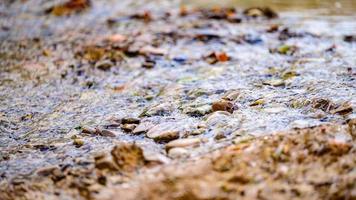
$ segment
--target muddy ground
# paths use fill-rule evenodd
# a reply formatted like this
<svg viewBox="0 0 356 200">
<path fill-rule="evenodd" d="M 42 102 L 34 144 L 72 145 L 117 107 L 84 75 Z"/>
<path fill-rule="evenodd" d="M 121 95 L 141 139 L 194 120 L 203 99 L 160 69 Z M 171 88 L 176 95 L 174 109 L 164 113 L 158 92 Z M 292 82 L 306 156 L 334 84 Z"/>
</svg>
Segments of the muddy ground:
<svg viewBox="0 0 356 200">
<path fill-rule="evenodd" d="M 177 1 L 94 1 L 80 0 L 62 1 L 21 0 L 0 2 L 0 153 L 0 199 L 259 199 L 356 199 L 355 147 L 356 61 L 356 15 L 337 15 L 314 12 L 277 11 L 267 7 L 243 7 L 236 5 L 221 7 L 204 6 Z"/>
</svg>

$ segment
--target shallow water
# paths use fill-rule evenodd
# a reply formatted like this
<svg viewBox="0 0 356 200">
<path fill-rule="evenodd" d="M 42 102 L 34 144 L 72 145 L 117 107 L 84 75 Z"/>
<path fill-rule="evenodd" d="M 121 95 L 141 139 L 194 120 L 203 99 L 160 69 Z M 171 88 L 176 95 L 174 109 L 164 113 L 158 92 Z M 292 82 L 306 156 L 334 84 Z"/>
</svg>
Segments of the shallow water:
<svg viewBox="0 0 356 200">
<path fill-rule="evenodd" d="M 39 1 L 32 0 L 22 4 L 18 2 L 1 10 L 8 20 L 0 20 L 1 25 L 9 26 L 9 30 L 0 32 L 6 42 L 1 43 L 1 52 L 4 57 L 1 61 L 0 88 L 1 99 L 0 110 L 0 149 L 4 154 L 11 154 L 11 158 L 1 161 L 0 174 L 4 174 L 0 178 L 6 178 L 23 173 L 30 173 L 40 167 L 50 164 L 72 163 L 71 158 L 88 157 L 94 152 L 109 148 L 117 141 L 136 141 L 147 150 L 152 150 L 165 155 L 164 146 L 144 136 L 134 136 L 117 129 L 118 136 L 112 139 L 82 135 L 76 128 L 81 125 L 94 126 L 105 125 L 110 117 L 139 116 L 144 109 L 165 103 L 172 104 L 174 108 L 170 116 L 157 116 L 144 119 L 159 123 L 167 121 L 194 126 L 205 121 L 205 117 L 190 117 L 183 113 L 181 108 L 208 105 L 217 100 L 228 90 L 239 89 L 242 94 L 238 110 L 227 119 L 223 115 L 221 121 L 226 122 L 227 127 L 215 127 L 198 137 L 209 138 L 210 142 L 191 152 L 206 151 L 219 145 L 212 137 L 217 130 L 226 128 L 229 134 L 237 129 L 251 134 L 262 135 L 299 126 L 311 126 L 323 123 L 344 121 L 342 116 L 327 114 L 321 119 L 315 117 L 315 112 L 308 107 L 295 109 L 289 106 L 292 100 L 309 100 L 315 98 L 328 98 L 335 102 L 349 101 L 355 106 L 355 81 L 347 70 L 354 67 L 355 61 L 354 53 L 356 48 L 354 44 L 344 42 L 342 38 L 347 34 L 355 34 L 356 20 L 352 12 L 355 7 L 353 1 L 342 1 L 338 4 L 333 1 L 281 1 L 219 1 L 219 6 L 230 6 L 243 7 L 268 5 L 280 12 L 280 18 L 272 21 L 264 20 L 247 20 L 239 24 L 235 24 L 207 19 L 202 20 L 194 15 L 186 18 L 180 17 L 165 20 L 159 19 L 147 24 L 137 20 L 124 20 L 113 27 L 107 27 L 105 21 L 109 18 L 117 18 L 137 12 L 135 5 L 142 10 L 148 10 L 159 16 L 167 10 L 164 6 L 177 9 L 179 4 L 169 3 L 157 5 L 153 4 L 132 5 L 130 0 L 119 4 L 113 1 L 95 1 L 91 9 L 82 14 L 68 17 L 56 17 L 40 14 L 47 6 L 40 6 Z M 82 63 L 73 56 L 80 47 L 92 43 L 102 36 L 114 34 L 121 34 L 129 36 L 138 31 L 142 33 L 140 39 L 153 38 L 170 30 L 185 36 L 172 45 L 171 38 L 156 38 L 161 48 L 169 49 L 168 56 L 157 58 L 157 64 L 152 70 L 141 68 L 141 58 L 132 58 L 125 62 L 115 65 L 111 71 L 100 71 L 89 63 Z M 268 72 L 272 66 L 280 73 L 286 70 L 294 70 L 300 75 L 290 80 L 287 87 L 274 87 L 261 84 L 278 75 Z M 297 33 L 301 33 L 302 37 L 291 38 L 286 41 L 279 41 L 277 33 L 266 33 L 272 22 Z M 230 62 L 213 65 L 207 63 L 201 58 L 211 51 L 225 51 L 233 58 Z M 284 43 L 301 47 L 299 52 L 293 56 L 271 54 L 268 50 Z M 200 33 L 207 34 L 212 32 L 222 39 L 205 43 L 191 39 L 187 35 Z M 238 38 L 244 35 L 260 38 L 261 44 L 234 43 L 231 38 Z M 185 1 L 184 4 L 198 6 L 209 6 L 218 5 L 213 1 Z M 80 136 L 86 142 L 82 148 L 76 148 L 72 143 L 72 135 Z M 250 103 L 261 98 L 265 98 L 265 105 L 250 107 Z M 189 61 L 185 64 L 173 62 L 171 58 L 183 58 Z M 111 88 L 126 85 L 127 89 L 122 92 L 117 92 Z M 325 49 L 330 48 L 333 44 L 337 45 L 336 52 L 325 53 Z M 42 49 L 51 49 L 52 56 L 42 56 Z M 41 43 L 31 41 L 34 36 L 41 37 Z M 10 58 L 10 53 L 19 54 L 17 59 Z M 148 95 L 155 96 L 152 100 L 145 99 Z M 93 83 L 93 87 L 87 88 L 86 83 Z M 17 38 L 26 39 L 28 43 L 23 42 Z M 33 78 L 36 73 L 40 74 L 39 78 Z M 39 62 L 40 66 L 30 65 Z"/>
</svg>

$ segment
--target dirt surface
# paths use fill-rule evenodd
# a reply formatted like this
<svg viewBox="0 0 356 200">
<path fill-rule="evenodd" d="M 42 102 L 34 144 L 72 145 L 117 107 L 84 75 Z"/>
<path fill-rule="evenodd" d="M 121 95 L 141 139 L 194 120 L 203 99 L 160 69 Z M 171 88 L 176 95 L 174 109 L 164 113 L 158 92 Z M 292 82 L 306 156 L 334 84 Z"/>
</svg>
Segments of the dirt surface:
<svg viewBox="0 0 356 200">
<path fill-rule="evenodd" d="M 284 11 L 278 13 L 267 7 L 244 8 L 231 6 L 224 8 L 196 7 L 176 1 L 89 1 L 85 0 L 53 1 L 28 0 L 24 1 L 5 1 L 0 4 L 0 179 L 0 199 L 218 199 L 232 199 L 237 196 L 248 199 L 324 199 L 355 199 L 355 137 L 356 71 L 356 15 L 324 16 Z"/>
</svg>

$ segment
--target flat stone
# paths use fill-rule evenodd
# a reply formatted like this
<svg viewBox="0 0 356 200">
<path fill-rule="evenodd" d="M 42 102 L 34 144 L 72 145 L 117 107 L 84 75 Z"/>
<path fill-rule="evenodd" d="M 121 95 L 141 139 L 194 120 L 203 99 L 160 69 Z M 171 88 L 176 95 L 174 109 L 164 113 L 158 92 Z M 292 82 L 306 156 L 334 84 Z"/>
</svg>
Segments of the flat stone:
<svg viewBox="0 0 356 200">
<path fill-rule="evenodd" d="M 191 147 L 199 145 L 202 141 L 200 138 L 183 138 L 185 139 L 180 139 L 174 140 L 166 144 L 166 150 L 168 150 L 172 148 L 181 147 L 179 148 L 187 147 Z"/>
<path fill-rule="evenodd" d="M 137 126 L 135 128 L 132 132 L 134 134 L 140 134 L 148 132 L 148 130 L 152 128 L 155 125 L 153 124 L 148 122 L 144 122 L 142 123 L 141 123 Z"/>
<path fill-rule="evenodd" d="M 122 118 L 121 121 L 122 124 L 139 124 L 140 122 L 140 118 L 126 117 L 128 118 Z"/>
<path fill-rule="evenodd" d="M 131 132 L 135 129 L 137 125 L 135 124 L 122 124 L 121 127 L 121 129 L 125 131 L 126 132 Z"/>
<path fill-rule="evenodd" d="M 101 130 L 101 131 L 100 135 L 108 137 L 115 137 L 116 136 L 116 132 L 110 130 L 105 129 Z"/>
<path fill-rule="evenodd" d="M 157 125 L 150 129 L 146 134 L 147 137 L 155 140 L 156 141 L 170 141 L 179 138 L 180 132 L 180 130 L 176 127 L 174 123 L 163 123 L 158 125 Z"/>
<path fill-rule="evenodd" d="M 173 148 L 168 151 L 168 156 L 171 158 L 178 158 L 185 157 L 189 155 L 189 151 L 187 149 L 183 148 Z"/>
</svg>

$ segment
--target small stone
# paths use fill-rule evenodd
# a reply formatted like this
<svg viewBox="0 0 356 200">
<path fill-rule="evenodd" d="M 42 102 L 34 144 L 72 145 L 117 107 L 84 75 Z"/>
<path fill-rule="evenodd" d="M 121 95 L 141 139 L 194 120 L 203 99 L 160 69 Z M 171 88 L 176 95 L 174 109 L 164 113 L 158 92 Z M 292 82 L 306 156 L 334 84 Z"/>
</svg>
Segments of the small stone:
<svg viewBox="0 0 356 200">
<path fill-rule="evenodd" d="M 143 151 L 140 147 L 135 144 L 131 144 L 124 143 L 117 145 L 116 145 L 111 152 L 114 161 L 120 170 L 131 172 L 140 167 L 144 165 L 145 161 L 143 153 Z"/>
<path fill-rule="evenodd" d="M 163 116 L 168 115 L 172 112 L 173 108 L 171 104 L 165 103 L 161 104 L 159 104 L 154 106 L 150 108 L 146 111 L 145 111 L 139 116 Z"/>
<path fill-rule="evenodd" d="M 164 123 L 155 126 L 149 130 L 146 134 L 147 137 L 155 140 L 156 141 L 170 141 L 179 138 L 180 131 L 178 129 L 173 123 Z"/>
<path fill-rule="evenodd" d="M 234 104 L 229 101 L 224 100 L 220 100 L 220 101 L 215 102 L 212 104 L 212 108 L 213 112 L 218 111 L 226 111 L 230 113 L 233 113 L 234 109 Z"/>
<path fill-rule="evenodd" d="M 264 99 L 259 99 L 250 104 L 250 106 L 253 106 L 262 105 L 266 102 L 265 101 Z"/>
<path fill-rule="evenodd" d="M 125 131 L 126 132 L 131 132 L 135 129 L 137 125 L 135 124 L 122 124 L 121 127 L 121 129 Z"/>
<path fill-rule="evenodd" d="M 273 80 L 264 81 L 263 84 L 265 85 L 269 85 L 277 87 L 280 86 L 284 86 L 285 84 L 284 80 L 280 79 L 271 79 Z"/>
<path fill-rule="evenodd" d="M 183 112 L 188 115 L 194 117 L 200 117 L 210 113 L 212 111 L 211 106 L 212 105 L 201 105 L 203 106 L 193 107 L 189 107 L 185 109 L 184 110 Z"/>
<path fill-rule="evenodd" d="M 168 156 L 172 158 L 176 158 L 187 157 L 185 156 L 189 155 L 189 153 L 187 149 L 183 148 L 173 148 L 168 151 Z"/>
<path fill-rule="evenodd" d="M 101 131 L 100 135 L 108 137 L 115 137 L 116 135 L 117 134 L 113 131 L 105 129 L 101 130 Z"/>
<path fill-rule="evenodd" d="M 240 95 L 240 91 L 236 90 L 233 90 L 228 92 L 221 98 L 228 101 L 235 101 Z"/>
<path fill-rule="evenodd" d="M 180 139 L 174 140 L 166 144 L 166 146 L 165 146 L 167 151 L 172 148 L 181 147 L 179 148 L 187 147 L 191 147 L 199 145 L 201 143 L 201 139 L 199 138 L 183 138 L 185 139 Z"/>
<path fill-rule="evenodd" d="M 225 132 L 217 132 L 214 137 L 215 140 L 220 140 L 226 138 L 225 134 L 223 133 Z"/>
<path fill-rule="evenodd" d="M 136 127 L 132 132 L 134 134 L 140 134 L 148 132 L 148 130 L 152 128 L 155 125 L 153 124 L 148 122 L 144 122 L 142 123 L 141 123 L 137 126 Z"/>
<path fill-rule="evenodd" d="M 59 168 L 56 166 L 47 166 L 49 167 L 44 167 L 39 169 L 38 171 L 37 169 L 37 174 L 41 176 L 47 176 L 51 175 L 54 170 Z"/>
<path fill-rule="evenodd" d="M 80 147 L 84 145 L 84 141 L 80 139 L 75 139 L 74 138 L 73 143 L 76 147 Z"/>
<path fill-rule="evenodd" d="M 104 71 L 110 70 L 110 69 L 113 65 L 113 63 L 112 62 L 108 60 L 104 60 L 104 61 L 97 62 L 95 66 L 97 68 Z"/>
<path fill-rule="evenodd" d="M 98 169 L 103 170 L 107 169 L 108 170 L 116 171 L 118 170 L 116 165 L 113 162 L 110 156 L 103 154 L 101 155 L 99 155 L 95 156 L 95 167 Z"/>
<path fill-rule="evenodd" d="M 144 157 L 145 161 L 149 163 L 150 165 L 159 164 L 166 164 L 170 162 L 169 157 L 168 159 L 165 155 L 155 152 L 150 152 L 144 151 Z"/>
<path fill-rule="evenodd" d="M 97 131 L 93 128 L 87 127 L 83 127 L 82 129 L 82 133 L 91 134 L 95 134 L 96 132 Z"/>
<path fill-rule="evenodd" d="M 330 113 L 332 114 L 336 114 L 345 115 L 351 113 L 353 110 L 352 105 L 349 103 L 345 103 L 335 109 L 331 110 Z"/>
<path fill-rule="evenodd" d="M 195 130 L 194 130 L 189 134 L 194 135 L 199 135 L 203 134 L 206 130 L 207 129 L 200 128 Z"/>
<path fill-rule="evenodd" d="M 126 117 L 128 118 L 122 118 L 121 121 L 122 124 L 139 124 L 140 122 L 140 118 Z"/>
<path fill-rule="evenodd" d="M 230 119 L 231 114 L 229 112 L 223 111 L 217 111 L 213 113 L 206 119 L 206 123 L 208 127 L 211 126 L 213 126 L 219 123 L 220 122 L 225 121 Z"/>
<path fill-rule="evenodd" d="M 154 67 L 156 64 L 157 63 L 153 60 L 147 59 L 146 60 L 142 65 L 143 68 L 150 69 L 154 68 Z"/>
</svg>

